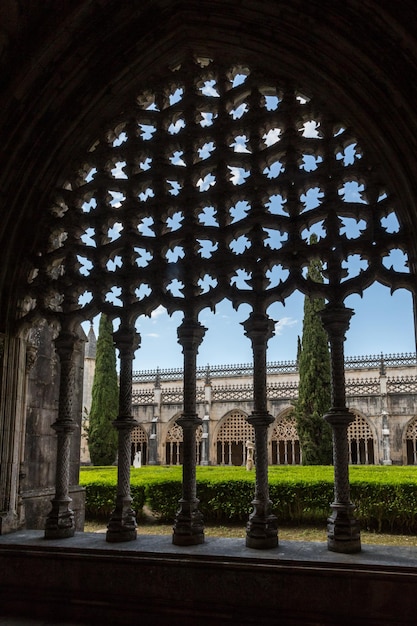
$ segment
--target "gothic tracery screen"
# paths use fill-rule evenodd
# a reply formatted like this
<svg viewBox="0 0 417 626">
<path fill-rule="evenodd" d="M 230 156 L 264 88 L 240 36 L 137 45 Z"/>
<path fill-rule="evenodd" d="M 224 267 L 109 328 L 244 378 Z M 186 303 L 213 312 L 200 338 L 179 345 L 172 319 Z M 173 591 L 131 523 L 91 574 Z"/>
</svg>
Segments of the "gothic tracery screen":
<svg viewBox="0 0 417 626">
<path fill-rule="evenodd" d="M 169 429 L 166 437 L 165 446 L 165 463 L 168 465 L 178 465 L 182 463 L 183 428 L 175 422 Z M 196 459 L 198 465 L 201 457 L 201 446 L 203 433 L 201 425 L 196 429 Z"/>
<path fill-rule="evenodd" d="M 302 458 L 301 449 L 297 429 L 295 416 L 291 413 L 284 416 L 278 421 L 274 427 L 271 438 L 272 454 L 272 464 L 301 464 Z"/>
<path fill-rule="evenodd" d="M 406 452 L 407 458 L 406 462 L 410 465 L 417 465 L 417 420 L 415 417 L 408 425 L 405 436 L 406 440 Z"/>
<path fill-rule="evenodd" d="M 246 441 L 254 442 L 254 429 L 252 425 L 248 423 L 246 414 L 236 409 L 223 419 L 216 437 L 217 463 L 223 465 L 243 465 L 246 461 Z"/>
<path fill-rule="evenodd" d="M 404 265 L 392 270 L 391 251 L 406 248 L 403 232 L 395 217 L 395 206 L 376 169 L 367 158 L 352 130 L 333 118 L 318 99 L 260 69 L 239 63 L 225 65 L 209 59 L 188 58 L 178 67 L 167 69 L 165 75 L 138 89 L 135 101 L 121 104 L 120 116 L 106 125 L 101 135 L 68 177 L 66 184 L 55 192 L 38 255 L 34 257 L 27 290 L 22 296 L 22 315 L 87 319 L 102 311 L 114 319 L 123 314 L 131 322 L 162 304 L 170 311 L 185 310 L 191 301 L 196 312 L 227 297 L 236 305 L 261 299 L 265 305 L 283 300 L 295 290 L 341 300 L 351 293 L 359 293 L 376 279 L 389 286 L 409 286 L 410 276 Z M 314 283 L 305 277 L 310 259 L 319 258 L 323 261 L 324 284 Z M 318 236 L 317 243 L 309 243 L 312 232 Z"/>
<path fill-rule="evenodd" d="M 349 462 L 352 464 L 374 464 L 375 460 L 375 444 L 373 435 L 370 427 L 366 419 L 362 416 L 356 415 L 355 419 L 349 426 L 347 431 L 349 450 Z"/>
</svg>

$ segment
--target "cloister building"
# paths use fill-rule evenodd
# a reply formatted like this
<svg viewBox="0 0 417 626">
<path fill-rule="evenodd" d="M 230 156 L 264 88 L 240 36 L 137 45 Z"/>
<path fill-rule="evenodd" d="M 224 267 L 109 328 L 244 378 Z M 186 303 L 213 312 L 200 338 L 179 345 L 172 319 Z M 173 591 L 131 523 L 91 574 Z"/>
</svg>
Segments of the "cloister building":
<svg viewBox="0 0 417 626">
<path fill-rule="evenodd" d="M 378 282 L 392 291 L 405 288 L 412 294 L 415 319 L 417 283 L 417 25 L 415 1 L 245 0 L 48 0 L 39 3 L 6 0 L 0 4 L 0 204 L 0 618 L 35 617 L 57 624 L 76 623 L 243 624 L 415 624 L 416 550 L 364 545 L 350 492 L 350 462 L 415 462 L 414 405 L 398 412 L 390 374 L 380 371 L 364 394 L 355 392 L 345 360 L 345 340 L 354 311 L 346 302 Z M 282 426 L 292 398 L 279 398 L 279 383 L 268 382 L 268 343 L 276 328 L 270 307 L 281 306 L 296 292 L 326 301 L 320 319 L 329 341 L 332 401 L 324 417 L 333 430 L 334 500 L 329 505 L 326 541 L 305 545 L 279 541 L 279 523 L 269 501 L 268 464 L 299 461 L 300 453 L 291 423 Z M 80 325 L 103 312 L 112 319 L 120 364 L 117 475 L 113 509 L 105 534 L 83 533 L 85 491 L 79 483 L 85 333 Z M 256 462 L 254 492 L 243 541 L 207 538 L 197 492 L 196 463 L 240 463 L 245 436 L 252 437 Z M 139 537 L 131 495 L 132 433 L 142 433 L 148 461 L 182 463 L 182 493 L 170 537 Z M 206 333 L 201 314 L 225 301 L 249 311 L 241 332 L 251 341 L 252 361 L 240 394 L 217 390 L 213 370 L 202 380 L 196 357 Z M 153 403 L 133 402 L 133 358 L 141 343 L 136 321 L 161 307 L 182 317 L 176 333 L 183 355 L 181 391 L 171 390 L 172 410 L 164 414 L 165 381 L 150 380 L 148 394 Z M 323 282 L 314 281 L 307 270 L 318 260 L 323 266 Z"/>
<path fill-rule="evenodd" d="M 416 464 L 417 410 L 416 354 L 354 357 L 345 360 L 347 405 L 356 418 L 348 427 L 349 459 L 350 464 Z M 202 422 L 197 434 L 197 464 L 242 465 L 246 464 L 246 442 L 254 438 L 253 427 L 246 421 L 253 409 L 252 368 L 250 364 L 198 368 L 197 378 L 197 411 Z M 183 394 L 181 385 L 183 373 L 180 369 L 133 372 L 133 413 L 139 424 L 132 432 L 132 457 L 140 450 L 142 463 L 161 464 L 180 464 L 182 459 L 182 432 L 175 422 L 181 413 Z M 296 362 L 267 363 L 267 392 L 269 413 L 275 417 L 268 434 L 268 464 L 301 464 L 302 457 L 292 405 L 298 396 L 298 371 Z"/>
</svg>

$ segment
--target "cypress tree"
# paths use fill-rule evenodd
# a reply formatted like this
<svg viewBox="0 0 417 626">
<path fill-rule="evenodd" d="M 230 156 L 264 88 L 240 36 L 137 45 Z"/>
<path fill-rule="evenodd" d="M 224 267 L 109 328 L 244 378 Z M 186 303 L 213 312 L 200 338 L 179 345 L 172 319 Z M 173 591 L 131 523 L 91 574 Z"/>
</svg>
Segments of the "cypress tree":
<svg viewBox="0 0 417 626">
<path fill-rule="evenodd" d="M 324 298 L 311 298 L 306 296 L 304 302 L 304 315 L 302 340 L 298 356 L 299 378 L 299 394 L 298 399 L 295 403 L 295 415 L 302 453 L 302 461 L 304 465 L 332 464 L 332 434 L 330 425 L 323 419 L 323 415 L 331 407 L 331 388 L 330 357 L 327 336 L 322 326 L 318 313 L 324 306 Z M 308 271 L 308 275 L 314 282 L 323 282 L 322 273 L 322 265 L 320 261 L 311 261 Z M 309 243 L 315 243 L 316 239 L 312 236 Z"/>
<path fill-rule="evenodd" d="M 92 403 L 89 417 L 88 438 L 90 457 L 93 465 L 109 465 L 115 462 L 117 447 L 117 433 L 112 423 L 118 413 L 118 384 L 116 366 L 116 353 L 112 335 L 113 329 L 111 322 L 103 313 L 100 318 L 99 331 L 97 342 L 96 363 L 92 391 Z"/>
</svg>

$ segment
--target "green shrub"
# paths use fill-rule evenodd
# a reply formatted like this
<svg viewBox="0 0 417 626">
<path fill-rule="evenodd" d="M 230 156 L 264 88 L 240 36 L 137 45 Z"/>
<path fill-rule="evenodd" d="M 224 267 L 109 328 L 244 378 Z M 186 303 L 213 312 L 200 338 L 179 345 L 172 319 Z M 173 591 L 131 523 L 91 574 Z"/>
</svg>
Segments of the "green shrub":
<svg viewBox="0 0 417 626">
<path fill-rule="evenodd" d="M 417 467 L 352 466 L 350 470 L 351 500 L 356 506 L 355 515 L 364 528 L 380 531 L 417 532 Z M 333 485 L 333 466 L 270 466 L 269 471 L 269 488 L 272 505 L 271 510 L 277 516 L 279 524 L 290 523 L 318 523 L 324 525 L 331 511 L 330 504 L 334 500 Z M 197 496 L 200 501 L 200 509 L 207 522 L 246 521 L 253 507 L 255 472 L 248 472 L 242 467 L 218 467 L 197 467 Z M 182 467 L 145 467 L 131 470 L 131 492 L 134 500 L 133 507 L 139 516 L 145 503 L 160 520 L 172 522 L 178 509 L 181 496 Z M 86 517 L 109 516 L 114 507 L 116 490 L 117 467 L 86 467 L 81 469 L 81 484 L 86 487 Z"/>
<path fill-rule="evenodd" d="M 98 519 L 109 518 L 115 506 L 116 496 L 117 468 L 113 467 L 101 467 L 93 468 L 87 467 L 81 469 L 80 476 L 80 484 L 84 486 L 86 491 L 86 506 L 85 513 L 87 519 Z M 141 515 L 146 499 L 146 490 L 144 484 L 131 484 L 132 507 L 136 512 L 137 516 Z"/>
</svg>

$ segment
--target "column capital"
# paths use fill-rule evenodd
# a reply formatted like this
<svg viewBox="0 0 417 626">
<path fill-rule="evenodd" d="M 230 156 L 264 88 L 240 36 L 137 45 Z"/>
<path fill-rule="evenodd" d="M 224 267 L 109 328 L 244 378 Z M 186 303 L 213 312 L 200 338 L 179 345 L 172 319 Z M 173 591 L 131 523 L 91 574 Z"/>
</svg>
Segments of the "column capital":
<svg viewBox="0 0 417 626">
<path fill-rule="evenodd" d="M 56 351 L 61 361 L 71 358 L 75 345 L 79 339 L 78 335 L 72 331 L 62 329 L 54 340 L 55 346 Z"/>
<path fill-rule="evenodd" d="M 355 415 L 351 412 L 345 407 L 341 408 L 334 407 L 327 412 L 323 415 L 323 419 L 329 423 L 330 425 L 335 427 L 340 426 L 347 426 L 355 420 Z"/>
<path fill-rule="evenodd" d="M 247 320 L 241 323 L 245 330 L 245 334 L 255 345 L 259 343 L 263 344 L 274 336 L 274 333 L 276 321 L 270 318 L 267 314 L 251 312 Z"/>
<path fill-rule="evenodd" d="M 135 351 L 140 347 L 141 339 L 140 334 L 136 332 L 134 326 L 127 326 L 121 325 L 118 330 L 113 333 L 113 339 L 115 343 L 116 348 L 119 350 L 120 356 L 133 357 Z"/>
<path fill-rule="evenodd" d="M 264 427 L 266 428 L 276 420 L 272 415 L 267 412 L 257 411 L 253 411 L 247 418 L 248 423 L 255 427 Z"/>
<path fill-rule="evenodd" d="M 189 318 L 185 318 L 182 323 L 177 329 L 178 343 L 182 346 L 183 351 L 188 350 L 196 351 L 200 345 L 204 337 L 207 328 L 197 321 Z"/>
<path fill-rule="evenodd" d="M 328 334 L 330 339 L 337 338 L 345 339 L 345 334 L 349 328 L 351 318 L 354 314 L 354 310 L 343 305 L 335 305 L 327 304 L 318 314 L 320 317 L 324 328 Z"/>
</svg>

